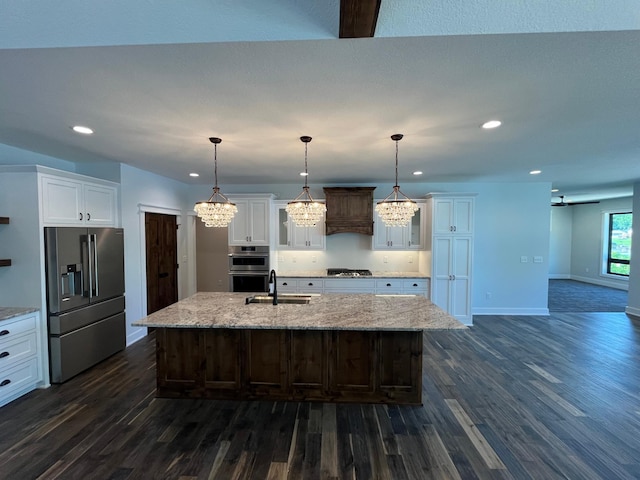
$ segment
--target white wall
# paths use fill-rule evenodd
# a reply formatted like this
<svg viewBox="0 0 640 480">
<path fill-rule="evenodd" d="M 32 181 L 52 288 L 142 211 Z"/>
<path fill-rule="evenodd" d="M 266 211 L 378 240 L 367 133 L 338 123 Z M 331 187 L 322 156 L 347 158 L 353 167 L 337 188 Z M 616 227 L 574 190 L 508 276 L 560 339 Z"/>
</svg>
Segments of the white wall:
<svg viewBox="0 0 640 480">
<path fill-rule="evenodd" d="M 570 207 L 573 211 L 571 258 L 571 279 L 623 289 L 628 289 L 628 279 L 615 276 L 602 274 L 603 242 L 603 212 L 632 211 L 632 197 L 622 198 L 602 201 L 598 204 L 578 205 Z"/>
<path fill-rule="evenodd" d="M 573 207 L 550 207 L 551 222 L 550 229 L 549 268 L 549 278 L 556 279 L 569 279 L 571 272 L 571 255 L 572 237 Z"/>
<path fill-rule="evenodd" d="M 630 275 L 628 287 L 628 305 L 626 309 L 626 313 L 640 317 L 640 233 L 635 233 L 632 237 L 632 252 L 630 270 Z M 633 220 L 633 232 L 640 232 L 640 203 L 640 182 L 634 183 L 634 194 L 632 204 L 634 213 Z"/>
<path fill-rule="evenodd" d="M 194 292 L 189 291 L 189 279 L 190 275 L 188 257 L 191 253 L 188 247 L 190 241 L 188 237 L 192 220 L 188 218 L 187 212 L 192 206 L 186 208 L 185 195 L 188 185 L 123 164 L 121 168 L 121 214 L 125 237 L 125 276 L 127 311 L 127 344 L 131 344 L 146 335 L 146 328 L 132 327 L 130 323 L 146 316 L 146 276 L 144 230 L 144 219 L 145 211 L 152 211 L 177 215 L 181 227 L 178 231 L 179 287 L 179 298 L 183 298 Z"/>
</svg>

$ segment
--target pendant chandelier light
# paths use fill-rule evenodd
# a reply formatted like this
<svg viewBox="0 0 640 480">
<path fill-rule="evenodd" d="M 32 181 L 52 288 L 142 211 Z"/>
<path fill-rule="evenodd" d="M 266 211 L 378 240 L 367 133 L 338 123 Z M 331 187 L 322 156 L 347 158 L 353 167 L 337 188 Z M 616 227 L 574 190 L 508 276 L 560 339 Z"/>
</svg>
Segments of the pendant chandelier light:
<svg viewBox="0 0 640 480">
<path fill-rule="evenodd" d="M 217 145 L 221 143 L 221 139 L 216 137 L 210 137 L 209 139 L 214 145 L 214 168 L 215 184 L 212 196 L 206 201 L 199 202 L 195 204 L 194 209 L 206 227 L 227 227 L 237 212 L 237 208 L 234 203 L 230 202 L 228 198 L 221 193 L 218 186 L 217 171 Z"/>
<path fill-rule="evenodd" d="M 290 219 L 298 226 L 310 227 L 315 225 L 321 220 L 326 209 L 325 203 L 314 201 L 309 192 L 309 188 L 307 182 L 308 175 L 307 166 L 307 150 L 308 144 L 313 138 L 309 136 L 303 136 L 299 138 L 305 145 L 305 170 L 304 172 L 305 182 L 302 193 L 292 201 L 287 204 L 286 211 Z"/>
<path fill-rule="evenodd" d="M 398 183 L 398 142 L 403 138 L 403 134 L 395 134 L 390 137 L 396 142 L 395 165 L 395 184 L 393 188 L 393 192 L 383 200 L 377 203 L 376 207 L 376 211 L 386 226 L 394 227 L 399 226 L 404 226 L 408 225 L 415 212 L 419 209 L 417 204 L 401 192 Z"/>
</svg>

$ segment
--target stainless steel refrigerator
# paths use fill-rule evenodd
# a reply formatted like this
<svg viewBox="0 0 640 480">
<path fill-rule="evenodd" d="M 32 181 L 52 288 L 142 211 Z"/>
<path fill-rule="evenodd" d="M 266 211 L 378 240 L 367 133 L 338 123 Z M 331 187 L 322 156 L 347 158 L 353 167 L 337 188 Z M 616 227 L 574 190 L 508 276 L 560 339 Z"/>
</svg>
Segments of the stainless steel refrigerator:
<svg viewBox="0 0 640 480">
<path fill-rule="evenodd" d="M 51 379 L 52 383 L 62 383 L 126 347 L 123 229 L 110 228 L 45 227 L 45 255 L 48 314 L 48 324 Z"/>
</svg>

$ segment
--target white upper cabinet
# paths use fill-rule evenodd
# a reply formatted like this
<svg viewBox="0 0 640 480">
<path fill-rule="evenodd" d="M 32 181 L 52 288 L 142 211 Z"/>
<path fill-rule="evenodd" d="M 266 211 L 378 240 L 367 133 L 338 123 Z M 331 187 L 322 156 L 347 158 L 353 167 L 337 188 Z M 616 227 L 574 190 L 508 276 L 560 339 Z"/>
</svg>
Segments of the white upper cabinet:
<svg viewBox="0 0 640 480">
<path fill-rule="evenodd" d="M 235 196 L 229 199 L 236 204 L 238 211 L 229 226 L 229 245 L 270 245 L 269 230 L 269 222 L 272 196 L 270 196 L 248 197 Z"/>
<path fill-rule="evenodd" d="M 419 209 L 414 215 L 408 225 L 403 227 L 387 227 L 375 211 L 374 214 L 374 225 L 373 250 L 416 250 L 423 249 L 425 245 L 424 238 L 424 217 L 425 203 L 418 203 Z"/>
<path fill-rule="evenodd" d="M 433 200 L 433 234 L 469 234 L 473 232 L 473 213 L 474 197 L 450 198 L 441 198 L 435 197 Z"/>
<path fill-rule="evenodd" d="M 300 227 L 294 224 L 288 217 L 286 210 L 286 202 L 276 202 L 275 215 L 277 223 L 276 227 L 276 245 L 278 249 L 311 250 L 324 250 L 326 245 L 325 226 L 324 217 L 314 227 Z"/>
<path fill-rule="evenodd" d="M 43 221 L 45 226 L 89 225 L 102 226 L 117 226 L 117 186 L 102 185 L 70 178 L 42 175 L 40 181 Z"/>
</svg>

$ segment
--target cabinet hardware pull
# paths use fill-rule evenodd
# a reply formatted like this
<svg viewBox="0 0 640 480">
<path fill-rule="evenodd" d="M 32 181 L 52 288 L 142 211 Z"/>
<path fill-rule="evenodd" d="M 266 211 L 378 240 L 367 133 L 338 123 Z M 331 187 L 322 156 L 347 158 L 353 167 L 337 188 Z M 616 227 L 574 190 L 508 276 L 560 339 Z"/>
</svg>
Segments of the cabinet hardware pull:
<svg viewBox="0 0 640 480">
<path fill-rule="evenodd" d="M 309 281 L 308 286 L 313 286 L 313 284 L 314 283 L 310 282 Z"/>
<path fill-rule="evenodd" d="M 80 211 L 79 216 L 79 220 L 83 220 L 83 215 Z"/>
<path fill-rule="evenodd" d="M 391 283 L 387 283 L 386 286 L 389 287 L 391 286 Z"/>
<path fill-rule="evenodd" d="M 286 286 L 289 284 L 287 282 L 282 282 L 284 283 L 281 285 Z"/>
<path fill-rule="evenodd" d="M 4 358 L 9 356 L 11 354 L 7 351 L 3 351 L 5 352 L 0 353 L 0 358 Z"/>
<path fill-rule="evenodd" d="M 0 383 L 0 387 L 2 387 L 7 385 L 12 382 L 11 381 L 10 379 L 6 379 L 1 382 Z"/>
<path fill-rule="evenodd" d="M 415 283 L 411 286 L 416 287 L 418 286 L 417 283 Z"/>
<path fill-rule="evenodd" d="M 91 220 L 91 216 L 90 213 L 87 213 L 87 221 L 90 221 Z"/>
<path fill-rule="evenodd" d="M 0 331 L 0 336 L 4 336 L 9 334 L 10 332 L 10 331 L 5 329 L 5 330 Z"/>
<path fill-rule="evenodd" d="M 457 232 L 457 228 L 455 225 L 453 228 L 454 233 L 456 230 Z"/>
</svg>

